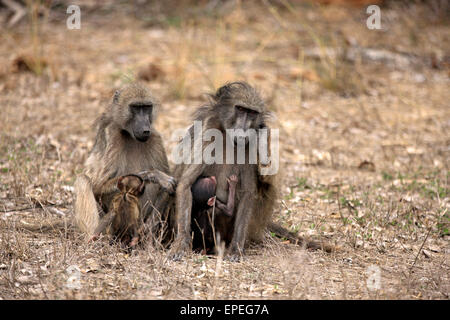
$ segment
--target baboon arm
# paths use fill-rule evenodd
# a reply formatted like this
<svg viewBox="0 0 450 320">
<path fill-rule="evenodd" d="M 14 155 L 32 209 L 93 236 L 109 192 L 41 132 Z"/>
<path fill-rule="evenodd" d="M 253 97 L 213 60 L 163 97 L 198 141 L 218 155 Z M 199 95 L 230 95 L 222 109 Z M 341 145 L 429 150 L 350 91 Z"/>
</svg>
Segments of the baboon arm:
<svg viewBox="0 0 450 320">
<path fill-rule="evenodd" d="M 216 197 L 215 202 L 215 206 L 226 214 L 226 215 L 231 216 L 232 214 L 232 210 L 230 211 L 227 205 L 228 204 L 226 204 L 222 202 L 218 199 Z"/>
<path fill-rule="evenodd" d="M 271 132 L 269 128 L 265 125 L 260 129 L 268 129 L 268 133 L 267 140 L 261 141 L 258 142 L 262 145 L 259 146 L 266 150 L 267 150 L 267 155 L 270 160 L 267 162 L 264 161 L 260 158 L 258 158 L 258 180 L 264 183 L 271 184 L 274 182 L 274 175 L 268 175 L 262 174 L 262 173 L 264 169 L 269 169 L 273 164 L 272 162 L 276 160 L 272 159 L 271 148 Z"/>
<path fill-rule="evenodd" d="M 205 165 L 203 164 L 195 164 L 187 167 L 183 173 L 179 181 L 176 191 L 176 206 L 177 228 L 177 241 L 181 243 L 183 247 L 180 250 L 188 249 L 185 247 L 188 246 L 190 242 L 190 234 L 191 230 L 190 225 L 191 221 L 192 201 L 192 196 L 191 187 L 192 185 L 202 173 L 204 171 Z"/>
<path fill-rule="evenodd" d="M 236 185 L 234 184 L 229 184 L 229 189 L 227 203 L 225 204 L 222 202 L 216 197 L 215 204 L 217 208 L 218 208 L 227 215 L 231 217 L 233 215 L 235 204 L 235 197 Z"/>
<path fill-rule="evenodd" d="M 240 171 L 241 186 L 243 186 L 240 191 L 240 198 L 237 207 L 233 234 L 230 246 L 231 255 L 230 260 L 233 261 L 238 261 L 243 252 L 245 243 L 247 238 L 248 228 L 251 217 L 255 214 L 254 211 L 256 207 L 256 196 L 257 192 L 256 175 L 254 171 L 245 169 Z"/>
<path fill-rule="evenodd" d="M 227 208 L 226 213 L 230 216 L 234 215 L 233 214 L 234 209 L 235 205 L 235 199 L 236 183 L 229 183 L 229 188 L 227 204 Z"/>
<path fill-rule="evenodd" d="M 251 192 L 245 191 L 239 202 L 237 209 L 236 215 L 235 226 L 231 243 L 230 247 L 231 255 L 230 260 L 234 261 L 238 261 L 243 252 L 247 234 L 248 227 L 250 219 L 255 207 L 255 201 L 254 196 Z"/>
<path fill-rule="evenodd" d="M 98 188 L 94 192 L 96 196 L 97 197 L 106 196 L 114 193 L 118 191 L 117 184 L 120 177 L 120 176 L 109 179 L 106 183 L 103 184 Z"/>
<path fill-rule="evenodd" d="M 145 181 L 159 184 L 161 187 L 171 194 L 174 193 L 176 186 L 176 180 L 172 177 L 161 171 L 157 169 L 150 169 L 141 172 L 137 174 L 139 176 Z"/>
</svg>

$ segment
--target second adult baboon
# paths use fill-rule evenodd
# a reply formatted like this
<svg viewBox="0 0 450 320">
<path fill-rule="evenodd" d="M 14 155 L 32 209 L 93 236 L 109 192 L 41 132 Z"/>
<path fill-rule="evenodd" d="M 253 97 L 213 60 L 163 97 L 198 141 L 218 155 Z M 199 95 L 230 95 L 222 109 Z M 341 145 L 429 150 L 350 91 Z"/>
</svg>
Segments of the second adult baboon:
<svg viewBox="0 0 450 320">
<path fill-rule="evenodd" d="M 94 146 L 86 160 L 84 173 L 78 176 L 75 185 L 75 221 L 80 230 L 86 233 L 88 239 L 93 236 L 99 225 L 101 217 L 109 212 L 114 195 L 118 192 L 117 185 L 120 177 L 132 174 L 138 175 L 146 182 L 150 182 L 146 187 L 143 195 L 139 198 L 141 210 L 141 220 L 147 222 L 151 231 L 155 232 L 162 227 L 166 220 L 166 209 L 168 198 L 168 193 L 174 192 L 176 181 L 169 174 L 168 162 L 161 136 L 153 127 L 153 122 L 158 104 L 155 99 L 146 88 L 138 84 L 130 84 L 115 93 L 112 102 L 96 122 L 97 133 Z"/>
<path fill-rule="evenodd" d="M 191 187 L 200 176 L 215 176 L 217 181 L 216 198 L 223 202 L 227 199 L 228 191 L 227 178 L 232 175 L 236 175 L 239 180 L 236 187 L 236 199 L 234 211 L 231 220 L 225 217 L 217 219 L 215 223 L 216 231 L 222 234 L 228 248 L 229 259 L 233 261 L 239 260 L 243 252 L 247 240 L 254 241 L 261 241 L 264 230 L 275 227 L 288 231 L 271 222 L 274 204 L 277 198 L 276 175 L 262 175 L 263 164 L 259 159 L 256 163 L 250 161 L 251 157 L 249 150 L 249 131 L 268 128 L 267 118 L 271 116 L 257 91 L 245 82 L 234 82 L 225 85 L 217 90 L 208 106 L 202 107 L 197 111 L 195 120 L 202 122 L 202 132 L 212 129 L 222 134 L 222 150 L 232 149 L 232 162 L 223 151 L 222 158 L 214 163 L 198 163 L 182 164 L 177 167 L 175 174 L 178 180 L 178 184 L 176 192 L 176 214 L 177 234 L 174 246 L 174 259 L 180 259 L 186 251 L 191 248 L 191 224 L 193 197 Z M 202 153 L 208 148 L 210 139 L 203 136 L 195 137 L 193 125 L 189 130 L 188 135 L 191 140 L 191 151 L 195 154 L 197 145 L 203 145 Z M 244 155 L 238 153 L 237 144 L 245 144 Z M 238 164 L 236 159 L 243 157 L 244 161 Z"/>
</svg>

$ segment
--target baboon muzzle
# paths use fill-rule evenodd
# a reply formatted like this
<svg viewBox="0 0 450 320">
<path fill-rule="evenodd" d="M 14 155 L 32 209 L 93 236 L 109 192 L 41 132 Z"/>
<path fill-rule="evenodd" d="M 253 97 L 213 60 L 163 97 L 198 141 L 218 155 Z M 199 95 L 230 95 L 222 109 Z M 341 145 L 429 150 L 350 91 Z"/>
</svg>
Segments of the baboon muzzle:
<svg viewBox="0 0 450 320">
<path fill-rule="evenodd" d="M 144 142 L 148 140 L 150 136 L 150 130 L 143 130 L 134 133 L 136 139 L 141 142 Z"/>
</svg>

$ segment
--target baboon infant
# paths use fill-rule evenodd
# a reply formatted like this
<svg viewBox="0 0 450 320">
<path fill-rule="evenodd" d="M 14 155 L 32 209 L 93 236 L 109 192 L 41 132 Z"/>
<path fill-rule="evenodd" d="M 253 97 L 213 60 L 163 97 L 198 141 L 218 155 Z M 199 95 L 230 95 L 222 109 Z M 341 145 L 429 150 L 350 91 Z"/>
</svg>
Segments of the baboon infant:
<svg viewBox="0 0 450 320">
<path fill-rule="evenodd" d="M 121 242 L 123 246 L 132 248 L 136 246 L 139 240 L 140 232 L 139 228 L 140 222 L 140 209 L 139 198 L 143 193 L 145 189 L 145 182 L 138 175 L 127 175 L 119 178 L 117 184 L 119 192 L 115 194 L 111 202 L 110 210 L 106 215 L 102 217 L 98 226 L 91 240 L 96 240 L 102 232 L 105 232 Z"/>
<path fill-rule="evenodd" d="M 193 250 L 202 250 L 205 254 L 214 250 L 215 246 L 216 221 L 215 217 L 220 216 L 227 221 L 231 220 L 234 214 L 235 202 L 235 193 L 238 180 L 237 175 L 232 175 L 227 179 L 228 187 L 228 198 L 226 204 L 216 198 L 216 193 L 217 181 L 215 176 L 203 177 L 198 178 L 191 188 L 193 200 L 192 219 L 191 225 L 194 233 L 193 240 Z M 227 235 L 221 234 L 221 238 Z"/>
<path fill-rule="evenodd" d="M 228 216 L 232 216 L 234 208 L 236 186 L 238 179 L 236 175 L 231 175 L 227 180 L 229 188 L 229 195 L 228 200 L 226 205 L 221 201 L 215 197 L 216 189 L 217 185 L 217 181 L 215 176 L 205 177 L 200 178 L 193 184 L 191 188 L 193 196 L 193 204 L 194 208 L 199 209 L 205 209 L 209 207 L 215 206 L 220 209 L 220 213 L 224 213 Z"/>
</svg>

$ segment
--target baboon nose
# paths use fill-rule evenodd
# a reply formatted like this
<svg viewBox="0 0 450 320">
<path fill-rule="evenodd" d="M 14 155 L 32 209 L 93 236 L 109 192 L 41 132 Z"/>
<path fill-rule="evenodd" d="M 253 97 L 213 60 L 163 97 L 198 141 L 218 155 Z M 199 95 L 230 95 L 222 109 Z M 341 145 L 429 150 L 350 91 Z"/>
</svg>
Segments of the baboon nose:
<svg viewBox="0 0 450 320">
<path fill-rule="evenodd" d="M 145 130 L 143 131 L 142 131 L 137 134 L 135 134 L 136 139 L 139 141 L 144 142 L 148 140 L 150 136 L 150 132 L 149 130 Z"/>
</svg>

